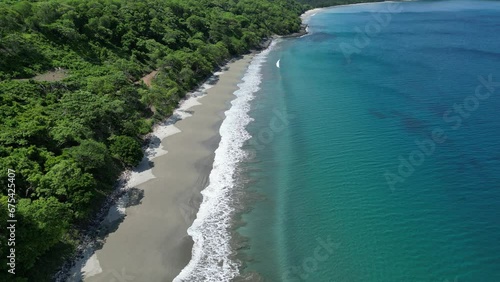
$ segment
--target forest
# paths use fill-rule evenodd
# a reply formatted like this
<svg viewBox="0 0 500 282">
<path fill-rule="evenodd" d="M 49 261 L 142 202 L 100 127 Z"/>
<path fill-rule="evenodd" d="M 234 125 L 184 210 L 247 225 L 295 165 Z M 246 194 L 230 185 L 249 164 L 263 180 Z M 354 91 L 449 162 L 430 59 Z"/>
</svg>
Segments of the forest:
<svg viewBox="0 0 500 282">
<path fill-rule="evenodd" d="M 3 227 L 12 210 L 7 201 L 15 200 L 16 237 L 15 246 L 16 268 L 14 277 L 7 272 L 8 232 L 0 232 L 0 281 L 48 281 L 64 259 L 73 253 L 77 245 L 80 231 L 99 208 L 123 170 L 134 166 L 141 160 L 144 137 L 156 122 L 169 116 L 186 93 L 194 88 L 229 59 L 259 47 L 262 40 L 274 34 L 287 34 L 298 31 L 301 23 L 298 16 L 307 8 L 296 2 L 284 0 L 153 0 L 139 1 L 117 0 L 51 0 L 47 1 L 0 1 L 0 169 L 0 219 Z M 159 72 L 150 86 L 140 82 L 142 77 L 153 71 Z M 15 185 L 15 195 L 7 190 Z"/>
</svg>

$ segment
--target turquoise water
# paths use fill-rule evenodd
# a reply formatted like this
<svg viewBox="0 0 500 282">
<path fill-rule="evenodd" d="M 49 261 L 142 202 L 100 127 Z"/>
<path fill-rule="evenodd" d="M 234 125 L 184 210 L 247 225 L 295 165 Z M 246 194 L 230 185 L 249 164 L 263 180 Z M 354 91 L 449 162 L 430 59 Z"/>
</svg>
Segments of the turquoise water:
<svg viewBox="0 0 500 282">
<path fill-rule="evenodd" d="M 245 257 L 245 273 L 257 272 L 264 281 L 500 281 L 500 86 L 500 47 L 500 3 L 491 1 L 426 2 L 382 3 L 340 7 L 323 10 L 309 20 L 310 35 L 301 38 L 283 40 L 274 47 L 261 69 L 262 81 L 249 113 L 254 120 L 246 127 L 252 137 L 243 148 L 255 156 L 240 165 L 247 192 L 258 198 L 250 202 L 252 210 L 242 215 L 245 225 L 236 230 L 247 238 L 248 247 L 239 253 Z M 372 31 L 367 38 L 358 34 L 367 27 Z M 493 83 L 485 85 L 490 74 Z"/>
</svg>

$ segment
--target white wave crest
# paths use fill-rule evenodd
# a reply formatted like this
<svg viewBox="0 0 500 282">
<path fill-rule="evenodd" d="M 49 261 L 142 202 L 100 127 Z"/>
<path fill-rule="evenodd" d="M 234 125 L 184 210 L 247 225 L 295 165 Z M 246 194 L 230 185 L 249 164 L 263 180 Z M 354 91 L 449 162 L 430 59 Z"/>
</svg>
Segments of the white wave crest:
<svg viewBox="0 0 500 282">
<path fill-rule="evenodd" d="M 254 97 L 254 93 L 259 90 L 259 86 L 261 82 L 261 65 L 266 59 L 268 54 L 275 44 L 275 41 L 270 47 L 254 57 L 235 93 L 236 98 L 231 102 L 231 108 L 225 112 L 226 117 L 220 127 L 221 140 L 215 154 L 213 168 L 210 174 L 208 187 L 202 191 L 203 199 L 195 220 L 187 232 L 193 239 L 194 243 L 191 261 L 173 281 L 177 282 L 196 281 L 212 281 L 216 282 L 229 281 L 238 275 L 240 266 L 237 261 L 231 260 L 230 231 L 231 216 L 234 209 L 231 205 L 231 195 L 235 185 L 235 172 L 237 164 L 245 157 L 245 153 L 241 148 L 245 141 L 251 137 L 245 128 L 252 120 L 248 114 L 250 107 L 249 103 Z"/>
</svg>

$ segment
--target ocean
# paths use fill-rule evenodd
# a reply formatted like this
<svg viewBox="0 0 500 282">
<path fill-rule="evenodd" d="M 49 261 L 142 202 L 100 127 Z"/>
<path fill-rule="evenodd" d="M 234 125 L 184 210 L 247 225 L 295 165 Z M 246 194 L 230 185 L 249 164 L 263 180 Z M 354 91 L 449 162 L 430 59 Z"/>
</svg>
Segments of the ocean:
<svg viewBox="0 0 500 282">
<path fill-rule="evenodd" d="M 416 1 L 351 5 L 323 9 L 308 20 L 309 35 L 298 38 L 281 39 L 255 58 L 240 87 L 220 131 L 222 139 L 198 217 L 188 232 L 195 240 L 194 259 L 179 277 L 180 281 L 228 281 L 240 275 L 252 277 L 251 281 L 398 281 L 500 281 L 500 80 L 500 1 Z"/>
</svg>

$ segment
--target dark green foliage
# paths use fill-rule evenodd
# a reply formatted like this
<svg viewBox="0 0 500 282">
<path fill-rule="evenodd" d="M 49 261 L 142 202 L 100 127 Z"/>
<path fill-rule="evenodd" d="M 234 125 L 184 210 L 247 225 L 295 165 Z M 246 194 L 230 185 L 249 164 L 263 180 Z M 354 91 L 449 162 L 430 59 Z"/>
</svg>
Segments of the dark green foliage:
<svg viewBox="0 0 500 282">
<path fill-rule="evenodd" d="M 20 275 L 35 266 L 36 262 L 51 249 L 58 244 L 61 239 L 68 232 L 71 218 L 65 205 L 53 197 L 47 198 L 40 198 L 36 200 L 24 199 L 18 200 L 17 205 L 16 218 L 18 222 L 16 224 L 15 252 L 16 262 L 16 275 L 7 274 L 5 267 L 0 275 L 1 281 L 41 281 L 37 279 L 31 280 L 23 278 L 30 275 Z M 0 208 L 3 211 L 7 210 L 7 197 L 0 195 Z M 8 255 L 8 249 L 4 245 L 0 250 L 1 257 L 4 258 Z M 1 232 L 0 237 L 1 241 L 6 243 L 6 232 Z M 7 220 L 6 213 L 2 212 L 0 218 L 4 223 Z"/>
<path fill-rule="evenodd" d="M 32 201 L 28 199 L 21 199 L 17 205 L 19 221 L 19 230 L 26 230 L 31 232 L 19 232 L 19 237 L 16 236 L 16 242 L 21 248 L 17 248 L 20 252 L 18 258 L 18 264 L 27 270 L 32 267 L 39 256 L 48 250 L 57 243 L 62 236 L 66 233 L 69 227 L 69 221 L 70 217 L 64 204 L 52 197 L 47 198 L 42 198 Z"/>
<path fill-rule="evenodd" d="M 79 163 L 83 170 L 87 172 L 94 172 L 104 168 L 110 159 L 110 155 L 107 148 L 105 144 L 92 140 L 83 140 L 81 144 L 77 146 L 71 147 L 65 150 L 65 154 L 69 156 L 72 159 Z"/>
<path fill-rule="evenodd" d="M 18 252 L 19 256 L 16 281 L 47 281 L 60 261 L 74 245 L 79 229 L 99 207 L 123 169 L 138 164 L 142 158 L 140 138 L 149 132 L 153 123 L 169 116 L 187 91 L 191 90 L 231 57 L 259 47 L 262 40 L 273 34 L 287 34 L 300 30 L 299 16 L 306 8 L 292 0 L 152 0 L 140 1 L 118 0 L 57 0 L 23 1 L 4 0 L 0 2 L 0 188 L 3 196 L 7 194 L 7 169 L 16 170 L 16 192 L 18 203 Z M 0 253 L 0 281 L 15 281 L 6 276 L 5 250 L 2 246 Z M 139 81 L 142 77 L 155 70 L 159 71 L 150 88 Z M 0 195 L 0 221 L 5 222 L 6 198 Z M 2 231 L 0 241 L 4 242 L 5 236 Z"/>
<path fill-rule="evenodd" d="M 143 156 L 143 151 L 142 153 L 141 147 L 138 141 L 131 137 L 127 136 L 117 136 L 112 138 L 112 142 L 110 148 L 111 154 L 122 162 L 128 167 L 132 167 L 138 164 L 141 160 Z"/>
<path fill-rule="evenodd" d="M 73 211 L 73 214 L 76 219 L 82 219 L 87 215 L 91 207 L 90 205 L 93 194 L 96 187 L 96 182 L 91 174 L 83 171 L 74 160 L 62 160 L 53 165 L 40 180 L 40 184 L 36 190 L 36 194 L 41 197 L 54 197 L 63 203 L 67 203 L 69 208 Z"/>
</svg>

